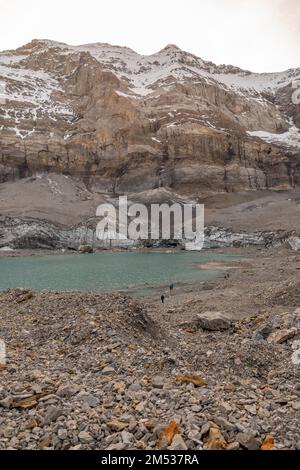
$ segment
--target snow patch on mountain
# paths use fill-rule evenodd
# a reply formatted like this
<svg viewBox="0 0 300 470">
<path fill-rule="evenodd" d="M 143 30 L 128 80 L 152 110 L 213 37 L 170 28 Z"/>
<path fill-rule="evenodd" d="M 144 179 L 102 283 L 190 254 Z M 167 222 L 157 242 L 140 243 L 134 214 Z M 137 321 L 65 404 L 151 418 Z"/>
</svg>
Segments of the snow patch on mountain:
<svg viewBox="0 0 300 470">
<path fill-rule="evenodd" d="M 141 55 L 128 48 L 99 43 L 79 46 L 69 46 L 55 43 L 55 47 L 59 47 L 71 52 L 89 52 L 96 60 L 121 79 L 125 79 L 130 85 L 133 92 L 142 96 L 146 96 L 152 93 L 154 85 L 159 82 L 164 82 L 172 76 L 178 82 L 188 79 L 196 80 L 200 78 L 207 83 L 212 83 L 216 82 L 235 92 L 243 91 L 254 97 L 263 92 L 271 93 L 290 84 L 291 82 L 300 78 L 300 69 L 292 69 L 285 72 L 275 73 L 252 73 L 248 71 L 244 71 L 236 67 L 223 65 L 218 66 L 210 62 L 206 62 L 190 53 L 183 51 L 174 45 L 169 45 L 157 53 L 150 55 Z"/>
<path fill-rule="evenodd" d="M 272 144 L 279 144 L 283 146 L 289 147 L 300 148 L 300 131 L 296 126 L 292 126 L 286 133 L 276 134 L 263 131 L 253 131 L 255 132 L 248 131 L 247 134 L 253 137 L 257 137 L 266 142 Z"/>
<path fill-rule="evenodd" d="M 105 71 L 109 71 L 123 81 L 119 90 L 115 90 L 117 95 L 124 98 L 137 100 L 158 99 L 165 92 L 185 83 L 195 85 L 195 88 L 205 84 L 212 84 L 224 89 L 242 95 L 245 100 L 254 100 L 267 108 L 270 104 L 269 99 L 278 89 L 286 87 L 300 79 L 300 69 L 294 69 L 284 72 L 269 74 L 256 74 L 228 65 L 215 65 L 184 51 L 172 44 L 152 55 L 141 55 L 129 48 L 99 43 L 75 46 L 48 40 L 35 40 L 16 51 L 7 51 L 0 54 L 0 84 L 4 83 L 4 88 L 0 90 L 0 100 L 6 100 L 5 106 L 0 107 L 0 118 L 10 121 L 7 126 L 16 125 L 12 128 L 18 137 L 26 134 L 22 132 L 20 124 L 22 120 L 36 120 L 45 116 L 55 121 L 61 118 L 72 123 L 75 113 L 68 104 L 61 102 L 64 82 L 67 77 L 53 73 L 52 68 L 33 70 L 28 60 L 34 56 L 34 62 L 38 63 L 38 56 L 45 60 L 44 53 L 50 50 L 51 62 L 54 56 L 56 61 L 65 60 L 65 56 L 84 53 L 88 53 L 102 66 Z M 163 126 L 170 128 L 178 126 L 183 122 L 203 124 L 208 127 L 215 128 L 213 116 L 206 116 L 196 113 L 178 112 L 170 105 L 164 105 L 165 110 L 169 108 L 165 116 L 151 119 L 154 123 L 156 119 L 167 121 Z M 291 147 L 299 147 L 299 133 L 294 124 L 288 131 L 282 134 L 274 134 L 260 130 L 247 133 L 253 137 L 258 137 L 269 143 L 277 143 Z M 70 137 L 67 133 L 65 140 Z"/>
<path fill-rule="evenodd" d="M 111 71 L 119 78 L 127 82 L 133 94 L 144 98 L 153 93 L 156 85 L 171 87 L 186 80 L 194 80 L 195 84 L 200 82 L 211 83 L 216 83 L 234 92 L 247 94 L 252 98 L 257 99 L 263 102 L 266 98 L 260 93 L 274 94 L 277 90 L 290 84 L 294 81 L 300 79 L 300 69 L 292 69 L 285 72 L 262 74 L 253 73 L 228 65 L 222 65 L 218 66 L 210 62 L 204 61 L 200 58 L 190 53 L 183 51 L 175 45 L 170 44 L 160 51 L 151 55 L 141 55 L 129 48 L 109 45 L 110 44 L 101 43 L 73 46 L 58 42 L 46 40 L 36 40 L 20 49 L 23 54 L 29 53 L 42 54 L 47 50 L 54 49 L 61 54 L 71 54 L 85 52 L 90 54 L 107 70 Z M 8 52 L 0 54 L 0 66 L 6 65 L 11 66 L 20 62 L 27 55 L 22 55 L 17 51 L 15 55 Z M 15 74 L 11 73 L 17 79 L 18 74 L 22 76 L 21 69 L 15 69 Z M 34 71 L 30 71 L 30 80 L 35 78 Z M 50 85 L 52 77 L 48 77 Z"/>
<path fill-rule="evenodd" d="M 46 115 L 55 119 L 56 115 L 63 116 L 67 119 L 71 118 L 74 114 L 71 108 L 52 98 L 53 92 L 63 92 L 58 80 L 42 70 L 33 70 L 26 68 L 16 67 L 10 66 L 8 61 L 2 59 L 7 56 L 0 55 L 0 82 L 6 85 L 1 88 L 1 101 L 5 103 L 5 107 L 0 109 L 1 116 L 8 119 L 14 118 L 18 121 L 28 119 L 36 120 L 38 116 Z M 16 64 L 20 60 L 11 63 Z"/>
</svg>

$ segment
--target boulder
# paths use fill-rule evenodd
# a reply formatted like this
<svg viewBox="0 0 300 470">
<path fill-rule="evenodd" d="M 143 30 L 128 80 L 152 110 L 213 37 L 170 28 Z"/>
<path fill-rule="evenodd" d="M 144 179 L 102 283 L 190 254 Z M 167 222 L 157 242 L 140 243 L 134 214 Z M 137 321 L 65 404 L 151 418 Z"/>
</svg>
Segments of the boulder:
<svg viewBox="0 0 300 470">
<path fill-rule="evenodd" d="M 184 451 L 188 450 L 187 446 L 182 437 L 180 434 L 176 434 L 173 439 L 172 443 L 168 448 L 169 450 L 178 451 L 184 450 Z"/>
<path fill-rule="evenodd" d="M 116 432 L 121 432 L 126 429 L 129 425 L 129 422 L 122 422 L 115 418 L 114 417 L 111 421 L 107 422 L 107 426 L 111 429 Z"/>
<path fill-rule="evenodd" d="M 195 387 L 199 387 L 207 385 L 207 381 L 201 377 L 197 375 L 187 375 L 177 374 L 176 376 L 176 380 L 177 382 L 188 383 L 192 383 Z"/>
<path fill-rule="evenodd" d="M 236 440 L 241 446 L 247 450 L 258 450 L 260 446 L 260 445 L 259 441 L 255 438 L 255 436 L 249 433 L 238 433 L 236 437 Z"/>
<path fill-rule="evenodd" d="M 90 444 L 94 442 L 94 441 L 93 437 L 89 433 L 85 431 L 81 431 L 78 435 L 78 437 L 79 441 L 83 444 Z"/>
<path fill-rule="evenodd" d="M 293 328 L 289 329 L 285 329 L 277 330 L 271 333 L 269 336 L 267 340 L 270 343 L 281 344 L 294 337 L 297 333 L 297 329 L 296 328 Z"/>
<path fill-rule="evenodd" d="M 96 408 L 99 403 L 99 399 L 93 395 L 89 393 L 85 392 L 81 392 L 77 395 L 77 399 L 79 400 L 86 405 L 92 408 Z"/>
<path fill-rule="evenodd" d="M 67 385 L 69 384 L 60 386 L 56 393 L 59 397 L 64 398 L 69 398 L 78 393 L 79 393 L 80 389 L 80 388 L 74 385 Z"/>
<path fill-rule="evenodd" d="M 230 328 L 232 325 L 232 321 L 227 318 L 220 312 L 207 311 L 207 312 L 202 313 L 197 315 L 197 322 L 198 326 L 202 328 L 203 330 L 214 331 L 226 330 Z"/>
<path fill-rule="evenodd" d="M 94 251 L 92 246 L 88 245 L 80 245 L 78 249 L 79 253 L 84 254 L 90 254 L 94 252 L 92 251 Z"/>
<path fill-rule="evenodd" d="M 165 385 L 166 381 L 163 377 L 157 376 L 155 376 L 152 380 L 152 386 L 155 388 L 159 389 L 163 389 L 164 385 Z"/>
<path fill-rule="evenodd" d="M 44 421 L 46 425 L 48 425 L 53 422 L 57 420 L 63 413 L 63 410 L 59 408 L 54 406 L 50 406 L 47 410 L 44 417 Z"/>
<path fill-rule="evenodd" d="M 266 340 L 271 333 L 272 331 L 272 326 L 268 324 L 262 324 L 253 334 L 253 339 L 256 340 Z"/>
<path fill-rule="evenodd" d="M 288 242 L 291 247 L 294 251 L 300 251 L 300 237 L 290 237 L 288 240 Z"/>
<path fill-rule="evenodd" d="M 208 450 L 225 450 L 227 447 L 227 443 L 224 437 L 221 432 L 218 428 L 211 427 L 209 430 L 208 436 L 204 439 L 205 444 L 205 448 Z"/>
<path fill-rule="evenodd" d="M 300 349 L 299 349 L 295 351 L 294 351 L 291 357 L 291 358 L 293 365 L 297 365 L 297 367 L 300 363 Z"/>
</svg>

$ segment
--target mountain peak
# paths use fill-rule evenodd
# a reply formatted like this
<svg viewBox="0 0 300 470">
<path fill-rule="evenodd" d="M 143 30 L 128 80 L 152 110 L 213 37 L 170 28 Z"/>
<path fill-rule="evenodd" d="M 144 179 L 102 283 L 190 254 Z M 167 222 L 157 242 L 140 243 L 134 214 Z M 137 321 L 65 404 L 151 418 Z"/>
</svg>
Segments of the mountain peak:
<svg viewBox="0 0 300 470">
<path fill-rule="evenodd" d="M 167 50 L 174 51 L 181 51 L 181 50 L 177 45 L 173 44 L 167 44 L 161 51 L 161 52 L 164 51 L 169 51 Z"/>
</svg>

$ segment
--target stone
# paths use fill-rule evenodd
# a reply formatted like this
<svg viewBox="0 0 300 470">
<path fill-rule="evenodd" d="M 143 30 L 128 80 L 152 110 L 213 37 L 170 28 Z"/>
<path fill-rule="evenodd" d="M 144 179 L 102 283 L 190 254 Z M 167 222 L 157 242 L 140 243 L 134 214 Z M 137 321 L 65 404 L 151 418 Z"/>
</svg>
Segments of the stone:
<svg viewBox="0 0 300 470">
<path fill-rule="evenodd" d="M 33 292 L 29 291 L 27 292 L 23 295 L 18 296 L 18 298 L 16 300 L 17 303 L 20 303 L 25 302 L 31 299 L 32 299 L 33 295 Z"/>
<path fill-rule="evenodd" d="M 168 445 L 168 450 L 177 451 L 184 450 L 188 450 L 188 448 L 185 442 L 180 434 L 176 434 L 173 439 L 172 443 L 169 447 Z"/>
<path fill-rule="evenodd" d="M 43 375 L 41 370 L 37 369 L 36 369 L 32 371 L 30 375 L 31 375 L 31 379 L 33 380 L 37 380 L 41 378 L 42 376 Z"/>
<path fill-rule="evenodd" d="M 225 439 L 220 430 L 214 427 L 210 427 L 208 435 L 204 440 L 206 450 L 225 450 L 227 447 L 227 443 Z"/>
<path fill-rule="evenodd" d="M 142 413 L 144 411 L 146 404 L 146 402 L 144 401 L 142 402 L 141 402 L 136 406 L 135 410 L 140 413 Z"/>
<path fill-rule="evenodd" d="M 115 418 L 110 421 L 107 422 L 107 426 L 114 431 L 120 432 L 124 430 L 129 426 L 129 422 L 124 422 L 120 421 Z"/>
<path fill-rule="evenodd" d="M 191 411 L 195 412 L 193 413 L 198 413 L 202 410 L 202 406 L 198 405 L 194 405 L 191 407 Z"/>
<path fill-rule="evenodd" d="M 245 410 L 249 412 L 250 414 L 255 415 L 257 414 L 257 410 L 255 405 L 245 405 Z"/>
<path fill-rule="evenodd" d="M 116 451 L 121 451 L 125 449 L 126 449 L 126 444 L 122 443 L 116 443 L 118 444 L 113 444 L 109 446 L 108 446 L 106 450 L 111 451 L 109 450 Z"/>
<path fill-rule="evenodd" d="M 13 401 L 12 397 L 9 396 L 1 400 L 0 401 L 0 407 L 8 409 L 10 408 L 13 402 Z"/>
<path fill-rule="evenodd" d="M 300 349 L 299 349 L 295 351 L 294 351 L 292 355 L 291 356 L 291 360 L 292 364 L 298 366 L 300 363 Z"/>
<path fill-rule="evenodd" d="M 56 393 L 59 397 L 64 398 L 69 398 L 79 393 L 80 389 L 79 387 L 71 385 L 62 385 L 57 391 Z"/>
<path fill-rule="evenodd" d="M 263 324 L 265 325 L 261 325 L 253 334 L 253 339 L 256 340 L 266 340 L 271 333 L 272 331 L 272 326 L 269 324 Z"/>
<path fill-rule="evenodd" d="M 220 402 L 218 405 L 218 407 L 221 413 L 226 415 L 230 414 L 233 410 L 232 406 L 227 402 Z"/>
<path fill-rule="evenodd" d="M 219 417 L 214 418 L 214 422 L 220 427 L 228 431 L 234 431 L 236 430 L 236 426 L 237 425 L 233 424 L 223 417 L 219 416 Z"/>
<path fill-rule="evenodd" d="M 39 443 L 38 446 L 37 446 L 39 450 L 40 450 L 51 447 L 52 443 L 52 440 L 50 436 L 48 436 L 44 437 Z"/>
<path fill-rule="evenodd" d="M 26 429 L 33 429 L 37 427 L 38 427 L 38 425 L 37 420 L 33 417 L 29 419 L 25 425 Z"/>
<path fill-rule="evenodd" d="M 267 435 L 265 439 L 261 445 L 260 448 L 260 450 L 270 451 L 271 450 L 275 450 L 275 441 L 273 436 L 271 435 Z"/>
<path fill-rule="evenodd" d="M 294 340 L 291 345 L 292 346 L 292 350 L 295 351 L 300 349 L 300 340 Z"/>
<path fill-rule="evenodd" d="M 50 424 L 50 423 L 55 421 L 63 414 L 63 410 L 61 408 L 54 406 L 50 406 L 47 410 L 45 414 L 44 419 L 45 424 Z"/>
<path fill-rule="evenodd" d="M 10 426 L 6 426 L 8 427 L 5 427 L 3 433 L 5 438 L 9 438 L 13 437 L 14 432 L 14 428 Z"/>
<path fill-rule="evenodd" d="M 201 387 L 207 385 L 207 381 L 201 377 L 197 375 L 185 375 L 177 374 L 176 377 L 176 381 L 179 382 L 192 384 L 197 387 Z"/>
<path fill-rule="evenodd" d="M 41 386 L 37 384 L 33 384 L 32 386 L 31 384 L 31 388 L 32 392 L 33 392 L 37 395 L 43 394 L 42 393 L 42 388 Z"/>
<path fill-rule="evenodd" d="M 208 311 L 197 315 L 197 323 L 202 330 L 214 331 L 218 331 L 225 330 L 229 329 L 232 325 L 232 322 L 220 312 Z"/>
<path fill-rule="evenodd" d="M 171 421 L 163 430 L 160 435 L 158 441 L 158 448 L 164 449 L 172 444 L 174 438 L 176 434 L 179 434 L 179 428 L 176 421 Z"/>
<path fill-rule="evenodd" d="M 295 328 L 291 328 L 293 329 L 285 329 L 277 330 L 271 333 L 267 340 L 270 344 L 271 343 L 281 344 L 292 338 L 297 334 L 297 329 Z"/>
<path fill-rule="evenodd" d="M 13 401 L 12 406 L 15 408 L 26 409 L 30 409 L 35 407 L 38 403 L 36 396 L 33 395 L 23 399 L 18 399 Z"/>
<path fill-rule="evenodd" d="M 102 375 L 112 375 L 116 373 L 115 369 L 114 368 L 110 366 L 107 366 L 102 369 Z"/>
<path fill-rule="evenodd" d="M 206 423 L 202 426 L 199 436 L 200 434 L 200 439 L 202 438 L 208 434 L 211 427 L 218 427 L 214 424 L 216 423 L 208 422 Z"/>
<path fill-rule="evenodd" d="M 235 438 L 238 443 L 244 448 L 248 450 L 257 450 L 260 448 L 260 444 L 253 434 L 247 433 L 243 433 L 241 432 L 237 434 Z"/>
<path fill-rule="evenodd" d="M 163 389 L 164 385 L 165 385 L 166 381 L 163 377 L 157 376 L 155 376 L 152 380 L 152 386 L 155 388 L 159 389 Z"/>
<path fill-rule="evenodd" d="M 228 445 L 226 449 L 228 451 L 234 451 L 239 450 L 240 446 L 239 442 L 233 442 L 229 444 Z"/>
<path fill-rule="evenodd" d="M 83 444 L 90 444 L 94 442 L 94 440 L 90 433 L 89 433 L 85 431 L 81 431 L 78 435 L 78 437 L 79 441 Z"/>
<path fill-rule="evenodd" d="M 94 252 L 93 247 L 89 245 L 80 245 L 78 249 L 78 251 L 82 254 L 90 254 Z"/>
<path fill-rule="evenodd" d="M 59 438 L 59 439 L 63 440 L 67 439 L 68 435 L 68 431 L 65 429 L 59 429 L 57 434 Z"/>
<path fill-rule="evenodd" d="M 81 392 L 77 395 L 77 399 L 84 403 L 90 407 L 93 408 L 97 407 L 99 403 L 99 399 L 91 394 L 86 392 Z"/>
<path fill-rule="evenodd" d="M 290 237 L 288 240 L 288 242 L 291 248 L 295 251 L 300 251 L 300 237 Z"/>
<path fill-rule="evenodd" d="M 134 440 L 134 438 L 133 434 L 124 430 L 121 433 L 122 442 L 127 445 L 131 445 Z"/>
<path fill-rule="evenodd" d="M 136 381 L 132 383 L 128 388 L 129 391 L 135 391 L 133 392 L 141 390 L 142 386 L 141 388 L 141 383 L 138 381 Z"/>
</svg>

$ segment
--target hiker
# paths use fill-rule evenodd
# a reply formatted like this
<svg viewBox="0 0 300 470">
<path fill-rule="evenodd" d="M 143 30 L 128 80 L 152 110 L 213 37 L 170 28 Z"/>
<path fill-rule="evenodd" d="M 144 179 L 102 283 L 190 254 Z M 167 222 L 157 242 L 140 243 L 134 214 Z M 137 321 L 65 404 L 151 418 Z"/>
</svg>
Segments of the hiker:
<svg viewBox="0 0 300 470">
<path fill-rule="evenodd" d="M 163 295 L 161 295 L 161 300 L 162 304 L 164 304 L 165 296 Z"/>
<path fill-rule="evenodd" d="M 174 288 L 174 284 L 172 283 L 169 288 L 170 288 L 170 293 L 172 293 Z"/>
</svg>

